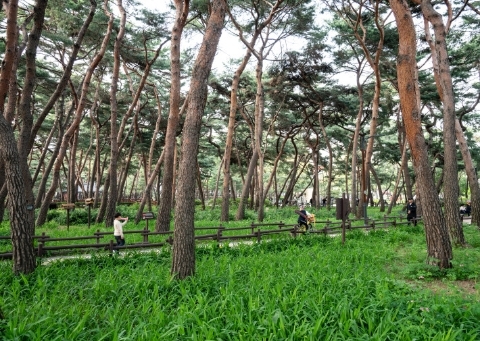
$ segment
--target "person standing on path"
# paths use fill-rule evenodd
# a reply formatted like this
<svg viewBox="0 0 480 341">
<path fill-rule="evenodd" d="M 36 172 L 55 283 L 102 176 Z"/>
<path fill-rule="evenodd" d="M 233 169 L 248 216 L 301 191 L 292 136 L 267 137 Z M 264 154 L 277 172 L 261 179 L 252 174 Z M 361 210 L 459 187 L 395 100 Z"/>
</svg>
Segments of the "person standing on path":
<svg viewBox="0 0 480 341">
<path fill-rule="evenodd" d="M 120 213 L 117 212 L 114 217 L 114 236 L 116 240 L 117 244 L 117 246 L 121 246 L 125 245 L 125 241 L 123 231 L 123 227 L 128 221 L 128 217 L 122 217 Z"/>
<path fill-rule="evenodd" d="M 413 198 L 409 198 L 408 200 L 407 207 L 407 219 L 409 226 L 412 219 L 415 227 L 417 225 L 416 214 L 416 210 L 417 208 Z"/>
</svg>

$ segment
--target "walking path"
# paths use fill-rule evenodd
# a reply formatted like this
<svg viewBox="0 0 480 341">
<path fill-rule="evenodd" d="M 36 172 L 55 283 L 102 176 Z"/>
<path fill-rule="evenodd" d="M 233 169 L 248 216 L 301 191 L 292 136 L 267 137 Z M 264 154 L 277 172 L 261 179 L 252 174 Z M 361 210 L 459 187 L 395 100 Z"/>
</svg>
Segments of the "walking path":
<svg viewBox="0 0 480 341">
<path fill-rule="evenodd" d="M 46 258 L 41 259 L 41 265 L 48 265 L 54 262 L 67 260 L 74 259 L 89 259 L 93 256 L 90 254 L 79 254 L 75 255 L 54 256 Z M 145 253 L 154 252 L 156 253 L 165 252 L 165 248 L 150 248 L 152 249 L 147 249 L 125 250 L 118 254 L 115 254 L 115 256 L 120 257 L 124 257 L 126 253 Z M 239 245 L 251 245 L 257 242 L 253 240 L 249 240 L 245 241 L 238 242 L 240 241 L 227 242 L 229 247 L 235 247 Z M 463 217 L 462 222 L 463 225 L 471 224 L 471 216 L 467 217 Z M 331 237 L 339 236 L 341 234 L 330 234 Z M 103 255 L 111 255 L 110 253 Z"/>
<path fill-rule="evenodd" d="M 41 258 L 41 265 L 48 265 L 54 262 L 75 259 L 88 259 L 92 258 L 92 254 L 77 254 L 75 255 L 66 255 L 54 256 L 46 258 Z M 166 248 L 159 247 L 161 248 L 138 249 L 132 250 L 127 249 L 119 253 L 115 253 L 114 256 L 119 257 L 123 257 L 129 253 L 153 253 L 151 252 L 158 253 L 165 252 Z M 241 245 L 251 245 L 257 242 L 256 240 L 247 240 L 240 242 L 238 241 L 228 242 L 228 247 L 235 247 Z M 110 253 L 97 254 L 97 255 L 104 256 L 110 256 Z M 221 244 L 226 244 L 225 242 Z"/>
</svg>

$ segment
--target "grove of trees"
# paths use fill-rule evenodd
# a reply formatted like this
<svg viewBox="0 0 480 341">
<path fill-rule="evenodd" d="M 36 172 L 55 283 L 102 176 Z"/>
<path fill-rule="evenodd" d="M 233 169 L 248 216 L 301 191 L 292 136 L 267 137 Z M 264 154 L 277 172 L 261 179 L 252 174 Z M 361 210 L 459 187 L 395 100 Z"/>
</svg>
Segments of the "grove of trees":
<svg viewBox="0 0 480 341">
<path fill-rule="evenodd" d="M 138 201 L 137 223 L 145 209 L 156 212 L 156 231 L 168 231 L 174 225 L 172 274 L 182 279 L 195 273 L 193 226 L 197 199 L 203 208 L 221 206 L 219 221 L 244 219 L 246 206 L 255 209 L 258 221 L 264 221 L 266 205 L 284 206 L 309 200 L 316 208 L 345 192 L 350 201 L 351 214 L 364 218 L 366 205 L 378 204 L 386 213 L 415 195 L 425 227 L 428 262 L 443 268 L 451 267 L 452 245 L 465 246 L 458 205 L 471 200 L 473 224 L 480 226 L 480 194 L 476 166 L 480 160 L 478 126 L 480 122 L 480 1 L 462 0 L 320 0 L 171 0 L 164 12 L 149 9 L 135 0 L 25 0 L 2 1 L 0 92 L 0 220 L 9 220 L 13 247 L 13 272 L 20 274 L 33 272 L 36 265 L 33 247 L 34 228 L 45 224 L 52 202 L 75 203 L 91 197 L 98 210 L 97 221 L 111 227 L 119 203 Z M 216 58 L 223 37 L 222 50 L 236 47 L 235 57 L 220 64 Z"/>
</svg>

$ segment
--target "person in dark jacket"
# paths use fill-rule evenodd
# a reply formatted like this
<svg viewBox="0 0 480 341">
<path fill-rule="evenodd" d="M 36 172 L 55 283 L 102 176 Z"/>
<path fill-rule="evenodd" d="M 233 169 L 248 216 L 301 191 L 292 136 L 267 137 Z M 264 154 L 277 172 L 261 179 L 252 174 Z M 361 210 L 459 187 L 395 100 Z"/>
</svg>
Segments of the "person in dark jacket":
<svg viewBox="0 0 480 341">
<path fill-rule="evenodd" d="M 416 210 L 417 208 L 413 198 L 409 198 L 408 200 L 407 207 L 407 219 L 409 226 L 410 224 L 410 223 L 412 220 L 415 227 L 417 225 L 416 214 Z"/>
<path fill-rule="evenodd" d="M 308 213 L 305 209 L 304 206 L 300 206 L 299 209 L 300 210 L 295 211 L 299 216 L 297 222 L 299 226 L 300 230 L 305 230 L 305 232 L 308 228 Z"/>
<path fill-rule="evenodd" d="M 467 217 L 471 215 L 471 202 L 469 201 L 467 201 L 466 205 L 460 207 L 460 214 L 463 216 L 467 216 Z"/>
<path fill-rule="evenodd" d="M 467 201 L 467 204 L 465 206 L 465 214 L 467 217 L 471 215 L 471 202 L 469 201 Z"/>
</svg>

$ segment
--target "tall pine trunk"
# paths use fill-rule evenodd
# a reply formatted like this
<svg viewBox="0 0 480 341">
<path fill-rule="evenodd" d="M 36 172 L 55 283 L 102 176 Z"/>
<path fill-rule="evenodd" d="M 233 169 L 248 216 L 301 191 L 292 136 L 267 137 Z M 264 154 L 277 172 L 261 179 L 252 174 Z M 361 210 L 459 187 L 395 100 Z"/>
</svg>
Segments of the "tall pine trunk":
<svg viewBox="0 0 480 341">
<path fill-rule="evenodd" d="M 225 0 L 214 0 L 210 3 L 211 11 L 204 37 L 193 69 L 189 97 L 189 102 L 184 127 L 181 157 L 178 174 L 178 194 L 175 206 L 175 221 L 173 251 L 171 273 L 180 280 L 195 274 L 195 250 L 194 227 L 195 197 L 195 185 L 196 175 L 193 170 L 197 163 L 200 132 L 203 115 L 207 97 L 207 82 L 223 27 L 226 10 Z"/>
<path fill-rule="evenodd" d="M 446 42 L 446 36 L 447 32 L 441 16 L 434 8 L 430 0 L 421 0 L 421 7 L 424 17 L 432 24 L 435 36 L 433 41 L 429 31 L 428 23 L 425 23 L 426 36 L 431 48 L 432 62 L 438 91 L 440 95 L 443 105 L 443 132 L 444 154 L 444 195 L 446 223 L 453 241 L 456 245 L 465 245 L 465 240 L 458 210 L 458 198 L 459 194 L 458 173 L 455 128 L 456 121 L 455 112 L 454 95 Z"/>
<path fill-rule="evenodd" d="M 22 167 L 13 129 L 10 123 L 4 116 L 5 108 L 5 99 L 9 89 L 10 79 L 14 76 L 12 72 L 16 57 L 18 0 L 10 0 L 5 6 L 7 20 L 6 33 L 5 54 L 3 62 L 1 66 L 0 82 L 0 157 L 3 160 L 5 169 L 5 181 L 9 197 L 9 217 L 10 221 L 13 255 L 13 272 L 16 274 L 27 274 L 33 272 L 36 266 L 36 261 L 33 246 L 33 233 L 34 227 L 32 221 L 28 218 L 24 183 L 22 175 Z"/>
<path fill-rule="evenodd" d="M 170 60 L 171 66 L 170 109 L 167 126 L 164 149 L 164 164 L 162 186 L 161 197 L 158 209 L 158 214 L 155 227 L 156 231 L 168 231 L 170 227 L 172 204 L 174 193 L 174 185 L 175 179 L 174 174 L 176 142 L 176 136 L 180 118 L 180 94 L 181 82 L 180 45 L 183 29 L 186 23 L 189 10 L 189 0 L 175 0 L 176 14 L 174 23 L 171 34 Z"/>
<path fill-rule="evenodd" d="M 120 16 L 120 26 L 115 40 L 113 53 L 114 61 L 111 84 L 110 95 L 110 104 L 111 108 L 110 123 L 110 164 L 109 168 L 110 182 L 110 188 L 108 194 L 105 222 L 105 226 L 113 226 L 114 217 L 116 209 L 116 205 L 118 194 L 118 171 L 117 173 L 119 155 L 118 128 L 117 122 L 118 110 L 117 94 L 119 73 L 121 61 L 120 58 L 120 48 L 121 48 L 125 31 L 126 19 L 126 13 L 123 7 L 122 0 L 117 0 L 117 5 Z M 106 191 L 104 194 L 107 195 Z"/>
<path fill-rule="evenodd" d="M 452 248 L 438 196 L 434 190 L 435 186 L 428 160 L 427 148 L 423 134 L 420 118 L 420 94 L 416 58 L 416 31 L 410 10 L 406 0 L 390 0 L 390 5 L 395 16 L 399 34 L 399 53 L 397 61 L 397 70 L 398 86 L 403 117 L 405 124 L 407 139 L 411 150 L 414 167 L 417 179 L 417 189 L 423 205 L 428 205 L 429 209 L 425 211 L 423 216 L 427 246 L 427 263 L 435 264 L 442 268 L 451 268 Z"/>
</svg>

